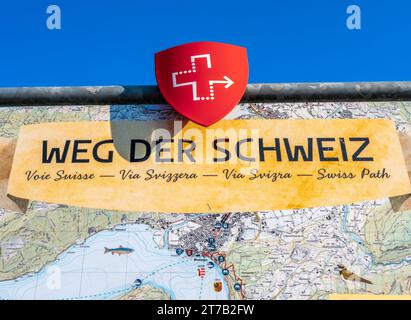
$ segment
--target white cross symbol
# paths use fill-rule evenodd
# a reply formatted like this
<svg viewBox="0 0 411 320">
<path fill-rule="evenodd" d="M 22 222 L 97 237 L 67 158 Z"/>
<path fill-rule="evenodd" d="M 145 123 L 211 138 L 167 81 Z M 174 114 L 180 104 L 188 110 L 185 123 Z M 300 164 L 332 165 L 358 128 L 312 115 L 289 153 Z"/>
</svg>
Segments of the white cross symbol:
<svg viewBox="0 0 411 320">
<path fill-rule="evenodd" d="M 197 95 L 197 82 L 195 81 L 181 83 L 177 83 L 176 79 L 177 75 L 196 73 L 196 64 L 195 60 L 201 58 L 205 58 L 207 62 L 207 68 L 211 70 L 211 59 L 210 54 L 203 54 L 191 56 L 191 69 L 175 72 L 172 73 L 173 88 L 185 86 L 192 86 L 193 97 L 193 101 L 208 100 L 215 100 L 214 93 L 214 84 L 225 84 L 224 88 L 228 88 L 234 83 L 229 77 L 225 76 L 224 77 L 225 80 L 209 80 L 209 96 L 205 96 L 199 97 Z"/>
</svg>

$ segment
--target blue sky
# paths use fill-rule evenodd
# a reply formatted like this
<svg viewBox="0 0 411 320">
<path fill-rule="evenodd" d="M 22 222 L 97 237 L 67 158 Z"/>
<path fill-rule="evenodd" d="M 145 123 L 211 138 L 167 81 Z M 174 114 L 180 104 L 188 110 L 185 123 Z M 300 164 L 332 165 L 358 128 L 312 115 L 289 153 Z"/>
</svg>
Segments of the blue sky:
<svg viewBox="0 0 411 320">
<path fill-rule="evenodd" d="M 411 80 L 411 0 L 364 0 L 360 1 L 324 0 L 211 1 L 177 0 L 160 1 L 132 0 L 24 0 L 16 1 L 6 0 L 0 2 L 0 86 L 114 85 L 155 84 L 154 67 L 154 53 L 182 43 L 205 40 L 231 43 L 247 47 L 250 67 L 250 83 L 267 82 L 368 81 L 378 81 Z M 348 30 L 346 26 L 346 8 L 351 4 L 360 5 L 362 13 L 362 30 Z M 62 11 L 62 30 L 49 30 L 46 26 L 46 7 L 52 4 L 59 5 Z"/>
</svg>

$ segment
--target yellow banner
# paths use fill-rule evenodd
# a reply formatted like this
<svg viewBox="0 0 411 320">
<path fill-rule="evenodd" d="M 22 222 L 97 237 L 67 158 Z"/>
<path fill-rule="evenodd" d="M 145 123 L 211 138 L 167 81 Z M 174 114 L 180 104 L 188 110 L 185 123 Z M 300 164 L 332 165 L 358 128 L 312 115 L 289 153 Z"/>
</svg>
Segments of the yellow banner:
<svg viewBox="0 0 411 320">
<path fill-rule="evenodd" d="M 128 211 L 173 212 L 188 213 L 276 210 L 335 205 L 407 194 L 411 193 L 410 182 L 399 139 L 392 121 L 381 119 L 357 119 L 349 120 L 226 120 L 206 128 L 190 122 L 164 121 L 47 123 L 21 127 L 15 151 L 13 140 L 0 140 L 2 166 L 0 170 L 1 183 L 5 196 L 0 197 L 1 206 L 9 208 L 16 203 L 19 208 L 24 208 L 24 199 L 86 207 Z"/>
</svg>

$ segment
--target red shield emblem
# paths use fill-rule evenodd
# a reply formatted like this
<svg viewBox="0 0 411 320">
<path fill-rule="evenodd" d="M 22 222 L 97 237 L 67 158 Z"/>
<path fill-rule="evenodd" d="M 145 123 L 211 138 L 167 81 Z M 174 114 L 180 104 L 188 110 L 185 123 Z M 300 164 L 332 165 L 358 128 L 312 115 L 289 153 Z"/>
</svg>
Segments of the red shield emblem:
<svg viewBox="0 0 411 320">
<path fill-rule="evenodd" d="M 180 113 L 189 119 L 204 126 L 208 126 L 216 122 L 228 114 L 241 99 L 245 91 L 248 80 L 248 62 L 246 48 L 227 44 L 211 42 L 196 42 L 178 46 L 156 53 L 155 58 L 156 77 L 159 88 L 166 101 Z"/>
<path fill-rule="evenodd" d="M 186 249 L 186 252 L 187 256 L 192 256 L 193 252 L 193 250 L 191 249 Z"/>
<path fill-rule="evenodd" d="M 204 267 L 201 267 L 197 269 L 197 274 L 200 278 L 204 278 L 204 277 L 206 273 L 206 271 Z"/>
<path fill-rule="evenodd" d="M 214 284 L 214 290 L 217 292 L 221 292 L 222 288 L 222 282 L 220 281 L 215 281 Z"/>
</svg>

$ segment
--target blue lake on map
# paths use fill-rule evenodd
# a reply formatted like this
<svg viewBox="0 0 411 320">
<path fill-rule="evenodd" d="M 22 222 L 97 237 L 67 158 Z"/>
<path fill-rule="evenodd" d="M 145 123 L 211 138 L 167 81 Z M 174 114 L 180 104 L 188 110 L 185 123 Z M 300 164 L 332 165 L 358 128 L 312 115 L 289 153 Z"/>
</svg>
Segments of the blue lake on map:
<svg viewBox="0 0 411 320">
<path fill-rule="evenodd" d="M 174 299 L 228 299 L 228 289 L 220 268 L 217 265 L 210 269 L 206 264 L 211 260 L 197 261 L 193 257 L 179 256 L 174 251 L 159 247 L 153 240 L 153 230 L 146 225 L 140 224 L 130 224 L 121 226 L 112 230 L 101 231 L 90 237 L 82 245 L 73 245 L 64 252 L 54 261 L 38 272 L 22 276 L 14 280 L 0 281 L 0 299 L 111 299 L 124 295 L 135 287 L 135 281 L 139 278 L 142 282 L 141 286 L 150 286 L 161 289 Z M 122 255 L 105 253 L 104 248 L 117 248 L 120 246 L 133 249 L 131 253 Z M 223 282 L 223 288 L 221 292 L 214 292 L 213 283 L 217 279 Z M 199 277 L 197 270 L 204 266 L 206 271 L 203 278 Z"/>
</svg>

